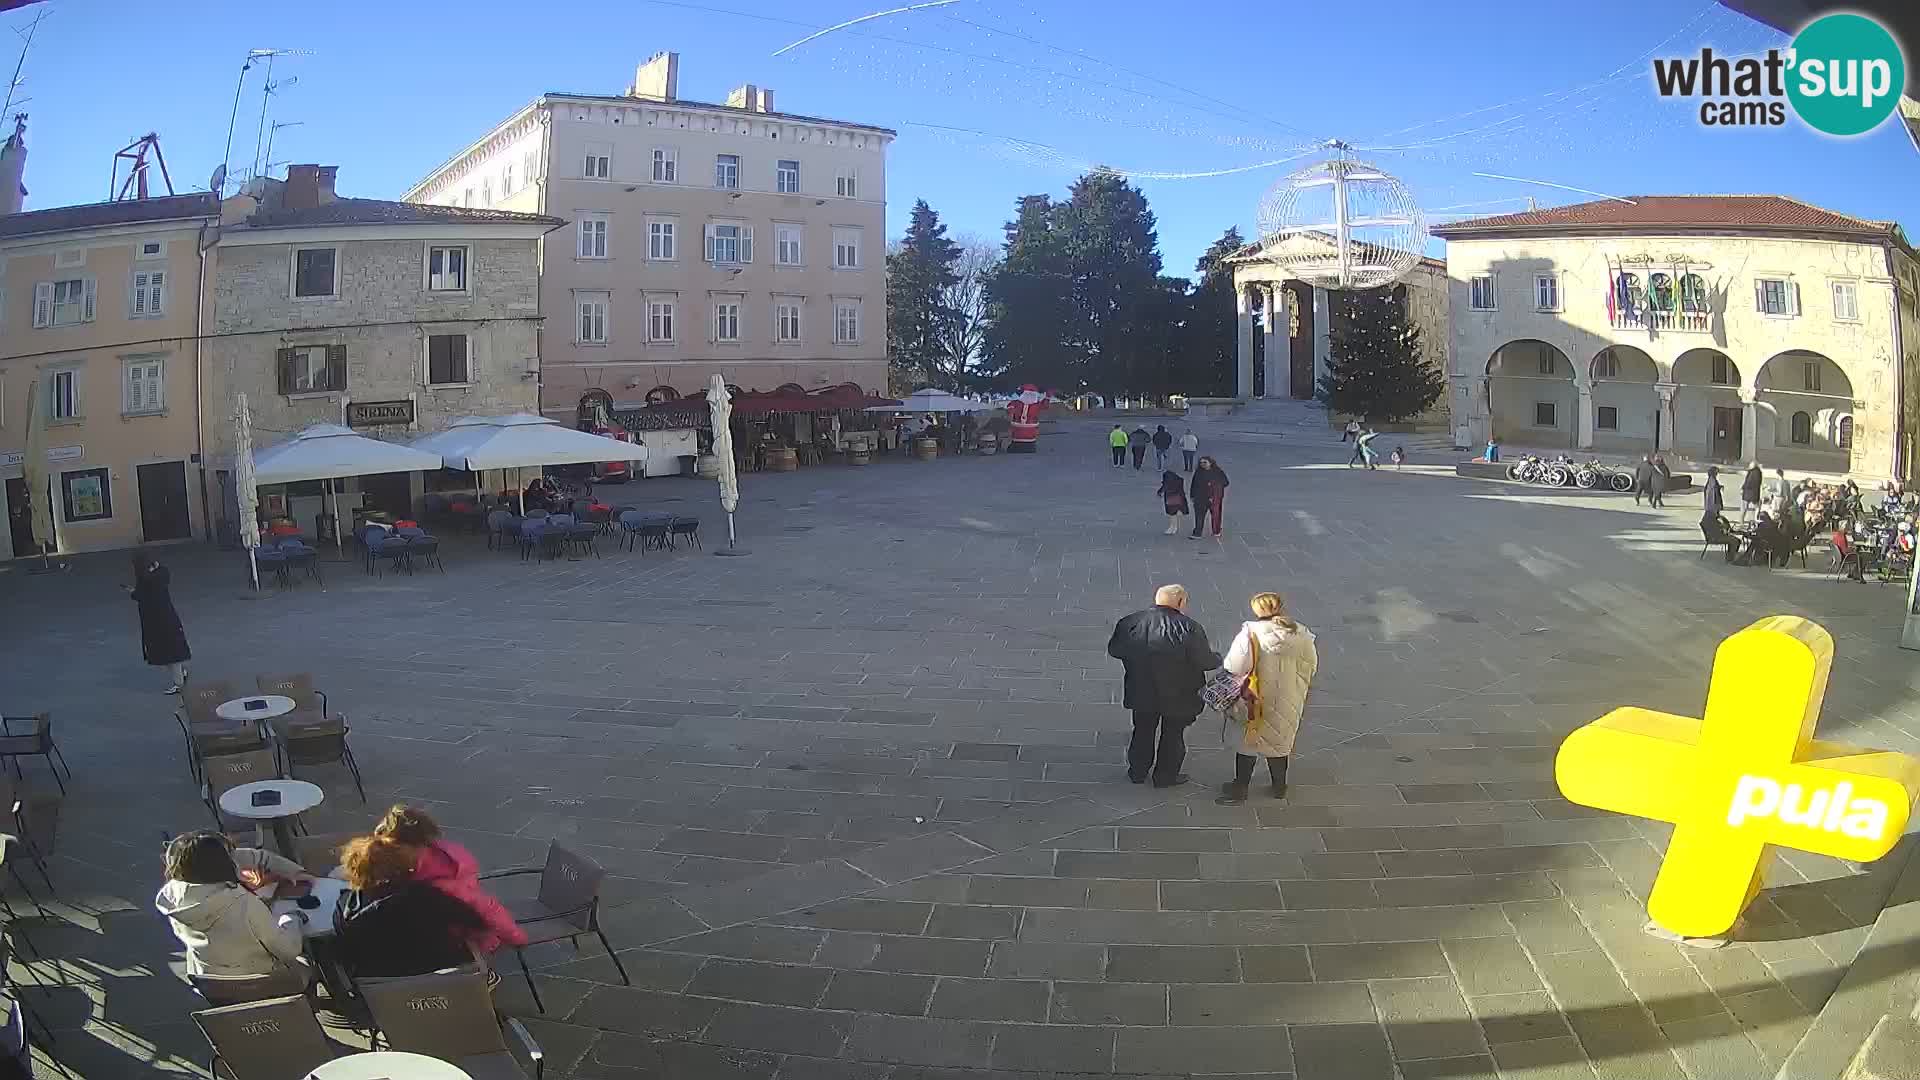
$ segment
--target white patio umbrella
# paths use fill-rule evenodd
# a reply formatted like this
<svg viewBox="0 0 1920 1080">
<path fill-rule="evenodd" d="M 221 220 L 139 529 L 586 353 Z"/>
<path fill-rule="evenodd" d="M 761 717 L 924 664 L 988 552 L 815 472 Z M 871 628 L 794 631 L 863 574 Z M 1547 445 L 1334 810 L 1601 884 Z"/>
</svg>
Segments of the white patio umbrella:
<svg viewBox="0 0 1920 1080">
<path fill-rule="evenodd" d="M 445 467 L 472 471 L 620 461 L 644 463 L 649 455 L 646 447 L 568 428 L 554 420 L 527 412 L 491 417 L 466 417 L 454 422 L 445 430 L 411 442 L 412 448 L 439 455 Z"/>
<path fill-rule="evenodd" d="M 337 554 L 344 551 L 338 511 L 336 479 L 347 477 L 399 472 L 430 471 L 442 468 L 442 460 L 437 454 L 364 436 L 342 425 L 322 423 L 309 426 L 289 440 L 255 453 L 253 464 L 255 483 L 277 484 L 319 479 L 328 481 L 328 494 L 333 515 Z"/>
<path fill-rule="evenodd" d="M 241 541 L 248 553 L 253 586 L 257 592 L 259 585 L 256 552 L 259 542 L 257 515 L 258 500 L 253 455 L 250 414 L 245 393 L 236 394 L 234 418 L 236 429 L 235 470 L 236 494 L 240 519 L 238 523 Z"/>
<path fill-rule="evenodd" d="M 990 403 L 954 395 L 945 391 L 929 388 L 923 388 L 906 397 L 900 404 L 869 407 L 867 411 L 901 413 L 922 413 L 975 412 L 992 411 L 998 407 Z"/>
<path fill-rule="evenodd" d="M 43 562 L 36 572 L 52 570 L 47 553 L 57 545 L 53 522 L 52 499 L 46 444 L 45 404 L 39 396 L 39 382 L 35 381 L 29 385 L 26 443 L 22 461 L 22 482 L 28 493 L 30 516 L 29 521 L 35 547 Z"/>
<path fill-rule="evenodd" d="M 737 471 L 730 428 L 731 398 L 723 377 L 716 372 L 711 378 L 707 394 L 713 432 L 712 451 L 716 460 L 720 502 L 728 521 L 728 547 L 724 550 L 717 550 L 715 554 L 735 556 L 748 554 L 747 550 L 736 548 L 734 516 L 739 500 Z"/>
</svg>

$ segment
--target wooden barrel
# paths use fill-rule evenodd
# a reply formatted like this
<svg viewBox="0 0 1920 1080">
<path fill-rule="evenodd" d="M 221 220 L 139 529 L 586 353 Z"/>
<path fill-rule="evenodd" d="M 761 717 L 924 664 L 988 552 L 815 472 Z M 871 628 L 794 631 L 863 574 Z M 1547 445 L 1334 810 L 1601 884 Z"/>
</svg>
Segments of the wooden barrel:
<svg viewBox="0 0 1920 1080">
<path fill-rule="evenodd" d="M 923 460 L 932 460 L 938 457 L 939 449 L 939 440 L 932 438 L 916 438 L 913 442 L 913 455 Z"/>
<path fill-rule="evenodd" d="M 999 445 L 997 436 L 992 433 L 982 433 L 977 438 L 976 444 L 979 453 L 983 455 L 992 455 L 998 453 Z"/>
<path fill-rule="evenodd" d="M 871 452 L 864 443 L 852 445 L 847 456 L 850 465 L 859 466 L 869 465 L 871 460 Z"/>
<path fill-rule="evenodd" d="M 766 466 L 769 471 L 783 472 L 796 470 L 798 466 L 798 460 L 796 452 L 793 448 L 782 447 L 768 450 L 766 456 Z"/>
</svg>

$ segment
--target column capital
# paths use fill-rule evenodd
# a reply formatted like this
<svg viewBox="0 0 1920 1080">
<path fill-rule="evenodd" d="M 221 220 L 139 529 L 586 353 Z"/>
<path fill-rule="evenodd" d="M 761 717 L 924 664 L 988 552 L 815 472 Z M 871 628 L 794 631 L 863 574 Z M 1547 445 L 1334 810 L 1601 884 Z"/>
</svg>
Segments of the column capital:
<svg viewBox="0 0 1920 1080">
<path fill-rule="evenodd" d="M 1668 383 L 1654 383 L 1655 392 L 1663 402 L 1670 404 L 1678 388 L 1678 384 Z"/>
</svg>

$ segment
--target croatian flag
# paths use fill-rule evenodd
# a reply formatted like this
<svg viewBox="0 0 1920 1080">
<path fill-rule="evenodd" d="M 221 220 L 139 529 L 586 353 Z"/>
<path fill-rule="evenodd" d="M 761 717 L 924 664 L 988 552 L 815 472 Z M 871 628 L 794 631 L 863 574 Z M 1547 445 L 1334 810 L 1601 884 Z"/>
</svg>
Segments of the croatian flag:
<svg viewBox="0 0 1920 1080">
<path fill-rule="evenodd" d="M 1609 271 L 1606 302 L 1610 323 L 1617 320 L 1617 299 L 1618 291 L 1616 275 L 1614 268 L 1610 266 Z"/>
</svg>

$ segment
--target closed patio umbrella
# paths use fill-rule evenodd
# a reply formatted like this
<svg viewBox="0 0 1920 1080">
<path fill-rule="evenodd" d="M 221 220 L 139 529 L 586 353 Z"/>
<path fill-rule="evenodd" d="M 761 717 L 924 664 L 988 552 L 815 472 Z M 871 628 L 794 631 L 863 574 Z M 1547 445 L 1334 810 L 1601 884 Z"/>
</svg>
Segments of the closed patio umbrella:
<svg viewBox="0 0 1920 1080">
<path fill-rule="evenodd" d="M 239 516 L 238 524 L 241 541 L 248 554 L 253 586 L 257 592 L 259 586 L 256 553 L 259 542 L 257 515 L 258 499 L 252 440 L 250 414 L 245 393 L 236 394 L 234 420 L 236 429 L 235 470 L 236 494 Z"/>
<path fill-rule="evenodd" d="M 29 385 L 26 443 L 22 461 L 22 482 L 28 494 L 30 514 L 29 521 L 35 547 L 43 560 L 37 572 L 52 570 L 47 553 L 58 545 L 54 530 L 50 477 L 47 460 L 45 412 L 47 404 L 40 396 L 40 383 L 36 381 Z"/>
<path fill-rule="evenodd" d="M 255 483 L 279 484 L 318 479 L 327 479 L 337 552 L 344 552 L 338 513 L 336 480 L 340 478 L 398 472 L 431 471 L 442 468 L 442 459 L 435 453 L 363 436 L 342 425 L 321 423 L 307 427 L 287 441 L 257 452 L 253 462 Z"/>
<path fill-rule="evenodd" d="M 715 553 L 721 555 L 745 555 L 747 551 L 736 547 L 734 517 L 739 501 L 737 471 L 730 428 L 732 410 L 731 397 L 722 376 L 716 372 L 711 378 L 706 397 L 710 409 L 713 434 L 713 453 L 716 459 L 720 501 L 728 522 L 728 547 Z"/>
</svg>

